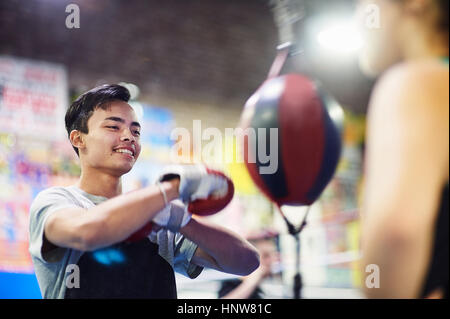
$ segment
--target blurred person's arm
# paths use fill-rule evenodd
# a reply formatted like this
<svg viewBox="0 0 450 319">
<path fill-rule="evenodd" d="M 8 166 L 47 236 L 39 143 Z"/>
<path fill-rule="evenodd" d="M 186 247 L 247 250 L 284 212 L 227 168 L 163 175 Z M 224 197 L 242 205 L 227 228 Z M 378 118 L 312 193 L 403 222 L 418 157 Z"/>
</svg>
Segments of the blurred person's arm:
<svg viewBox="0 0 450 319">
<path fill-rule="evenodd" d="M 431 258 L 434 234 L 434 228 L 443 188 L 448 180 L 449 146 L 448 68 L 446 72 L 437 62 L 406 67 L 398 66 L 382 78 L 377 86 L 372 99 L 368 119 L 364 199 L 362 221 L 362 235 L 363 269 L 370 264 L 379 265 L 380 288 L 364 288 L 365 295 L 370 298 L 416 298 L 420 295 Z"/>
</svg>

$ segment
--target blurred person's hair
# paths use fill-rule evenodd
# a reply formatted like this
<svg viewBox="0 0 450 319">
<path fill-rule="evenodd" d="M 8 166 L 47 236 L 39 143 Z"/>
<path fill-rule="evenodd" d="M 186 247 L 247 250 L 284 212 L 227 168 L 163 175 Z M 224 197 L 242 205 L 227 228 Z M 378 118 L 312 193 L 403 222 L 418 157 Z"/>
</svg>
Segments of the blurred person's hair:
<svg viewBox="0 0 450 319">
<path fill-rule="evenodd" d="M 130 98 L 130 94 L 127 88 L 116 84 L 110 85 L 106 84 L 92 89 L 82 94 L 71 104 L 66 113 L 65 118 L 65 125 L 69 138 L 71 131 L 78 130 L 86 134 L 88 133 L 88 120 L 96 109 L 100 108 L 104 110 L 108 108 L 111 102 L 119 100 L 120 101 L 128 102 Z M 76 153 L 79 157 L 79 149 L 73 146 Z"/>
<path fill-rule="evenodd" d="M 448 33 L 449 31 L 449 0 L 435 0 L 437 3 L 439 7 L 440 15 L 440 20 L 439 18 L 438 26 L 440 30 Z"/>
</svg>

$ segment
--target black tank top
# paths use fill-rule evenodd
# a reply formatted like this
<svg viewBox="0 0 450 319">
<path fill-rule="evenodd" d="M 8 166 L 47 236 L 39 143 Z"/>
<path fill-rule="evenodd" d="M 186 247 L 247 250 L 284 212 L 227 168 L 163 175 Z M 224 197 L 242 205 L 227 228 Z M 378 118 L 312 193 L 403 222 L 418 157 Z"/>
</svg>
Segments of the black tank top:
<svg viewBox="0 0 450 319">
<path fill-rule="evenodd" d="M 99 251 L 87 252 L 82 255 L 77 263 L 80 271 L 80 288 L 66 288 L 65 299 L 110 299 L 117 298 L 124 299 L 128 298 L 145 299 L 176 299 L 177 295 L 175 278 L 173 269 L 169 263 L 158 254 L 158 245 L 146 238 L 140 241 L 132 243 L 119 243 Z"/>
<path fill-rule="evenodd" d="M 449 186 L 448 182 L 444 189 L 441 198 L 441 203 L 438 214 L 439 214 L 435 226 L 435 230 L 434 243 L 431 261 L 427 275 L 422 295 L 422 297 L 425 297 L 438 288 L 444 289 L 444 298 L 448 298 L 449 268 Z"/>
</svg>

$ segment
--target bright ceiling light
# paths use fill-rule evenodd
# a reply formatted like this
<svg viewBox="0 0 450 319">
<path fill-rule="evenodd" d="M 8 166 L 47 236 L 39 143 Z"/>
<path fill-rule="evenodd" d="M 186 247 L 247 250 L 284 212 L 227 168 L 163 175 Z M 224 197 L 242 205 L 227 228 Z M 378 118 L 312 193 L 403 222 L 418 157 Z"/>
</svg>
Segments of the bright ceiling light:
<svg viewBox="0 0 450 319">
<path fill-rule="evenodd" d="M 322 31 L 318 32 L 317 39 L 321 46 L 326 49 L 332 51 L 336 53 L 352 53 L 356 51 L 361 48 L 362 44 L 362 39 L 356 27 L 352 23 L 346 22 L 339 23 L 334 23 L 325 27 Z"/>
</svg>

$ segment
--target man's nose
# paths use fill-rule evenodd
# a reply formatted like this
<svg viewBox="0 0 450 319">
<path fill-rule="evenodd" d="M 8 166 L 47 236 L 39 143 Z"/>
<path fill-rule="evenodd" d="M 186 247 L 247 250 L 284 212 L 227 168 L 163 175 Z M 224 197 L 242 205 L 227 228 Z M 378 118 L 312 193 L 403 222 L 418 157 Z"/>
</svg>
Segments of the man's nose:
<svg viewBox="0 0 450 319">
<path fill-rule="evenodd" d="M 135 140 L 135 138 L 132 133 L 131 130 L 127 129 L 124 129 L 121 136 L 121 141 L 129 141 L 134 142 Z"/>
</svg>

